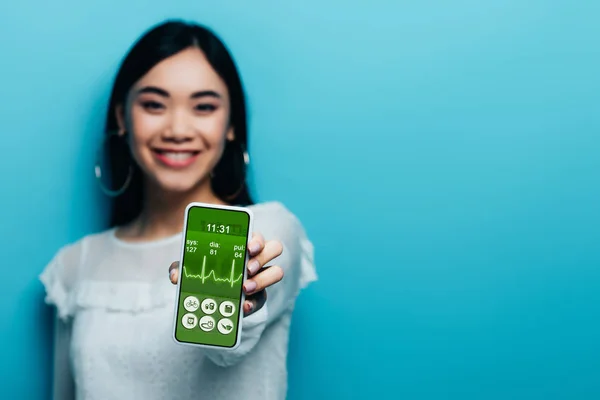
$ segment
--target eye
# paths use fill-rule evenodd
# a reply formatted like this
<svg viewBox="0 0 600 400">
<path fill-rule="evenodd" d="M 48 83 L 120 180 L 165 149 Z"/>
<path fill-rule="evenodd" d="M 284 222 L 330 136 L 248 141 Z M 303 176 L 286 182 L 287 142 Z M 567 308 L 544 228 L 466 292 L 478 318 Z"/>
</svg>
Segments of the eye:
<svg viewBox="0 0 600 400">
<path fill-rule="evenodd" d="M 209 113 L 213 111 L 217 108 L 215 105 L 211 104 L 199 104 L 194 107 L 194 109 L 197 111 L 201 113 Z"/>
<path fill-rule="evenodd" d="M 141 104 L 143 108 L 149 111 L 157 111 L 163 109 L 164 107 L 161 103 L 154 101 L 142 101 Z"/>
</svg>

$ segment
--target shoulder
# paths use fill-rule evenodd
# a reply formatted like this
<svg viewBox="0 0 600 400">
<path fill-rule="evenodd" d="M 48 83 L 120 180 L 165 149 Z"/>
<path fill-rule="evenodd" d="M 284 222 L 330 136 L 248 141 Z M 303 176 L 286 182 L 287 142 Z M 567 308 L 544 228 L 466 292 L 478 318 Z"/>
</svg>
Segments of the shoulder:
<svg viewBox="0 0 600 400">
<path fill-rule="evenodd" d="M 254 218 L 254 231 L 260 232 L 264 236 L 276 236 L 280 239 L 292 239 L 304 236 L 305 234 L 304 228 L 298 217 L 283 204 L 277 201 L 259 203 L 248 207 L 252 210 Z"/>
<path fill-rule="evenodd" d="M 88 234 L 74 241 L 68 243 L 59 248 L 54 257 L 54 260 L 61 263 L 69 266 L 73 266 L 73 264 L 78 264 L 90 247 L 95 247 L 109 241 L 115 229 L 108 229 L 103 231 Z"/>
<path fill-rule="evenodd" d="M 41 275 L 42 280 L 49 279 L 58 279 L 66 289 L 70 288 L 79 274 L 82 265 L 87 255 L 90 248 L 98 249 L 103 243 L 108 243 L 114 230 L 110 229 L 100 232 L 88 234 L 74 241 L 65 244 L 58 249 L 48 263 Z"/>
<path fill-rule="evenodd" d="M 74 287 L 81 269 L 82 261 L 85 255 L 90 242 L 95 242 L 106 239 L 111 232 L 111 229 L 103 232 L 90 234 L 60 247 L 38 277 L 46 290 L 46 303 L 55 305 L 61 318 L 65 318 L 72 313 L 72 299 L 70 295 Z"/>
<path fill-rule="evenodd" d="M 283 247 L 283 253 L 274 261 L 284 269 L 287 277 L 286 281 L 298 285 L 298 288 L 303 288 L 317 279 L 314 257 L 314 247 L 298 217 L 281 202 L 272 201 L 258 204 L 249 207 L 254 215 L 254 231 L 259 233 L 267 240 L 279 240 Z M 297 278 L 290 280 L 290 275 Z"/>
<path fill-rule="evenodd" d="M 296 261 L 300 258 L 305 257 L 312 258 L 313 246 L 306 233 L 305 229 L 296 215 L 281 203 L 274 201 L 255 205 L 250 207 L 254 215 L 254 227 L 253 231 L 262 235 L 265 240 L 277 240 L 283 245 L 285 257 L 290 257 Z"/>
<path fill-rule="evenodd" d="M 280 224 L 301 226 L 301 223 L 296 215 L 282 203 L 277 201 L 271 201 L 262 203 L 255 204 L 249 207 L 252 211 L 254 215 L 255 221 L 261 224 L 267 224 L 282 225 Z"/>
</svg>

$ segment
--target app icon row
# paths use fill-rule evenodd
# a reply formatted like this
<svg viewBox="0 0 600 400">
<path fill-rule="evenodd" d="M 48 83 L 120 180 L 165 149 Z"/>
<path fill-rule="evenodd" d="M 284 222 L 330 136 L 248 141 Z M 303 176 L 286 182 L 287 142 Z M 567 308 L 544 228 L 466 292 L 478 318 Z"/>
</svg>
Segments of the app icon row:
<svg viewBox="0 0 600 400">
<path fill-rule="evenodd" d="M 200 308 L 203 313 L 208 315 L 212 315 L 217 309 L 217 303 L 214 299 L 208 298 L 204 299 L 201 304 L 197 297 L 193 296 L 187 296 L 184 301 L 184 308 L 189 312 L 195 312 Z M 236 307 L 234 303 L 230 301 L 223 301 L 219 306 L 218 304 L 219 313 L 225 317 L 231 317 L 235 312 Z"/>
<path fill-rule="evenodd" d="M 199 321 L 198 318 L 194 313 L 188 313 L 183 316 L 181 323 L 187 329 L 192 329 L 198 326 L 205 332 L 209 332 L 213 330 L 215 326 L 215 321 L 213 317 L 208 315 L 203 316 Z M 216 324 L 218 330 L 221 334 L 226 335 L 232 332 L 234 325 L 232 321 L 228 318 L 224 318 L 219 320 Z"/>
</svg>

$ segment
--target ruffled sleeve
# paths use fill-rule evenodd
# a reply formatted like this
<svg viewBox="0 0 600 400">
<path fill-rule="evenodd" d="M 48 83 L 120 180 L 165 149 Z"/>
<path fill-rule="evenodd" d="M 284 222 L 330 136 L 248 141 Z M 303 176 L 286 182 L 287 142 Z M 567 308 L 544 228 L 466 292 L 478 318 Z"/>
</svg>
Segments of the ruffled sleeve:
<svg viewBox="0 0 600 400">
<path fill-rule="evenodd" d="M 266 289 L 267 293 L 267 300 L 264 306 L 258 311 L 242 319 L 242 333 L 240 345 L 234 350 L 209 349 L 205 352 L 211 360 L 221 366 L 230 366 L 236 364 L 243 357 L 251 351 L 259 341 L 265 328 L 282 316 L 282 314 L 293 309 L 299 293 L 311 283 L 317 280 L 317 275 L 314 260 L 314 248 L 299 220 L 290 212 L 277 202 L 277 207 L 270 212 L 265 222 L 256 221 L 255 230 L 263 234 L 265 240 L 279 240 L 283 246 L 283 253 L 268 264 L 280 266 L 284 271 L 284 278 L 278 283 Z"/>
<path fill-rule="evenodd" d="M 46 266 L 39 277 L 45 288 L 46 295 L 44 300 L 47 304 L 55 306 L 57 319 L 55 323 L 53 358 L 53 381 L 52 385 L 53 399 L 70 400 L 75 398 L 74 389 L 74 382 L 70 367 L 69 354 L 71 327 L 70 317 L 74 314 L 74 303 L 73 288 L 80 260 L 80 242 L 62 247 Z"/>
<path fill-rule="evenodd" d="M 173 303 L 176 298 L 176 287 L 167 279 L 155 279 L 151 276 L 145 281 L 127 278 L 128 269 L 124 268 L 119 271 L 120 266 L 132 261 L 140 263 L 149 262 L 160 265 L 168 265 L 170 258 L 164 254 L 158 255 L 153 251 L 147 254 L 133 253 L 122 253 L 113 247 L 109 247 L 108 232 L 88 236 L 59 250 L 40 275 L 40 279 L 44 286 L 46 293 L 45 302 L 55 307 L 59 318 L 65 322 L 80 310 L 87 309 L 100 309 L 117 312 L 140 313 L 155 309 Z M 126 278 L 121 278 L 120 272 Z"/>
<path fill-rule="evenodd" d="M 64 246 L 60 249 L 46 266 L 39 278 L 45 288 L 46 295 L 45 302 L 56 307 L 58 317 L 64 321 L 73 315 L 74 307 L 74 303 L 73 288 L 76 277 L 81 252 L 79 243 Z"/>
</svg>

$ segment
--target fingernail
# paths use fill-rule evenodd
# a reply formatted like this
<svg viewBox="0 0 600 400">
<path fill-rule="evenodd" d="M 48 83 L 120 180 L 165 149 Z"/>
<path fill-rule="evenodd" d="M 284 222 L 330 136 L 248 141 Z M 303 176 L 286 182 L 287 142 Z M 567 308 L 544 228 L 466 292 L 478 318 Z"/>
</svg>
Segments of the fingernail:
<svg viewBox="0 0 600 400">
<path fill-rule="evenodd" d="M 249 313 L 252 312 L 253 308 L 254 308 L 252 303 L 250 302 L 248 302 L 248 308 L 247 312 Z"/>
<path fill-rule="evenodd" d="M 251 281 L 247 281 L 244 285 L 246 293 L 247 292 L 251 292 L 256 289 L 257 284 L 256 283 L 255 281 L 249 280 Z"/>
<path fill-rule="evenodd" d="M 175 280 L 174 279 L 175 270 L 173 270 L 175 269 L 171 270 L 169 274 L 170 278 L 171 281 Z"/>
<path fill-rule="evenodd" d="M 253 260 L 248 263 L 248 269 L 250 273 L 250 274 L 254 275 L 257 271 L 259 267 L 259 263 L 257 260 Z"/>
<path fill-rule="evenodd" d="M 254 254 L 255 253 L 259 251 L 260 245 L 258 243 L 254 242 L 249 247 L 250 252 Z"/>
</svg>

